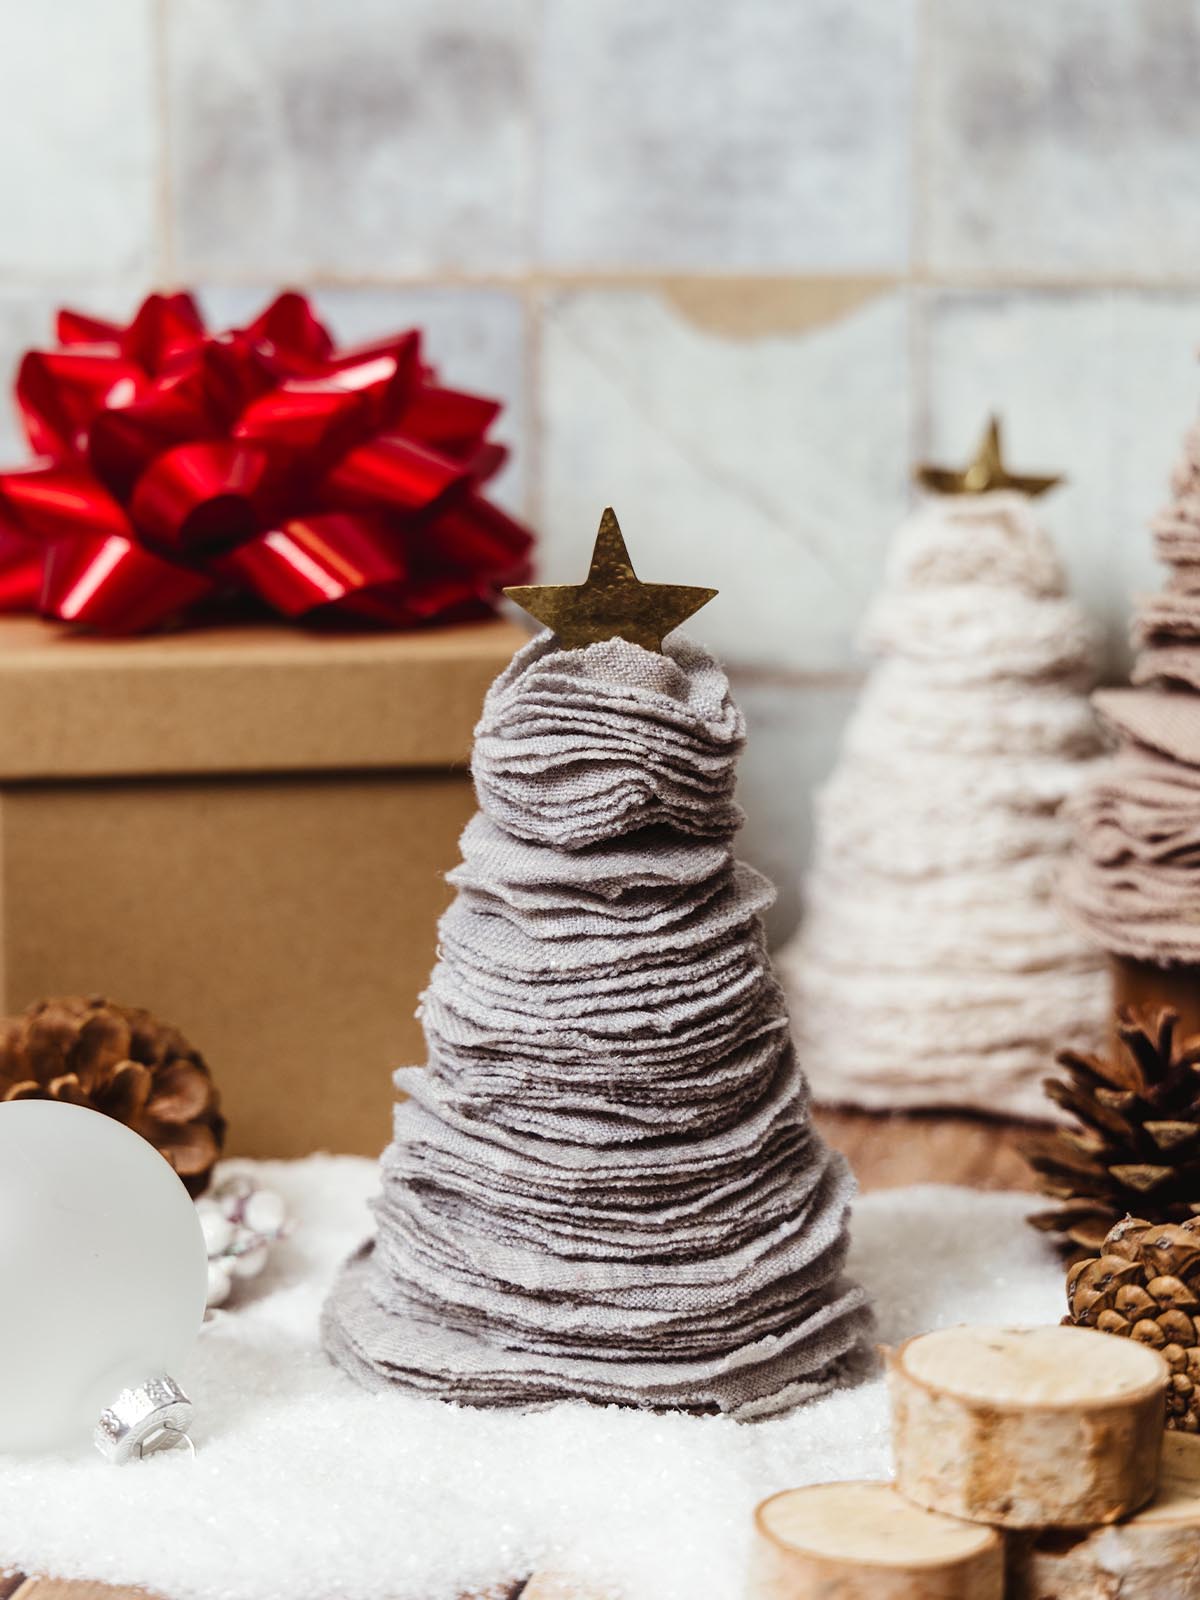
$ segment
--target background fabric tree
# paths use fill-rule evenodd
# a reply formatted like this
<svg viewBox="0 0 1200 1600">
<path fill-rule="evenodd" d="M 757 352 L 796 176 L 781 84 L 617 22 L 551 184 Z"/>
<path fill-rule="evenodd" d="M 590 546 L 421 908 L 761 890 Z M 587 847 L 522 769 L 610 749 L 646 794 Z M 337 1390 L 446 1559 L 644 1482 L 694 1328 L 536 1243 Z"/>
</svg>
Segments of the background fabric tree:
<svg viewBox="0 0 1200 1600">
<path fill-rule="evenodd" d="M 842 1278 L 851 1175 L 815 1133 L 759 918 L 773 891 L 764 879 L 732 858 L 731 842 L 742 817 L 732 795 L 745 730 L 723 672 L 703 649 L 680 638 L 656 650 L 662 632 L 711 593 L 637 583 L 614 519 L 606 515 L 587 585 L 521 592 L 522 604 L 554 616 L 559 634 L 535 637 L 487 694 L 472 765 L 481 810 L 464 833 L 455 900 L 440 924 L 440 956 L 422 1005 L 429 1064 L 396 1080 L 411 1096 L 396 1108 L 394 1141 L 383 1157 L 376 1238 L 347 1268 L 328 1303 L 324 1335 L 331 1355 L 362 1381 L 474 1404 L 520 1404 L 567 1398 L 757 1417 L 824 1391 L 852 1368 L 869 1322 L 862 1292 Z"/>
<path fill-rule="evenodd" d="M 1155 552 L 1170 572 L 1162 591 L 1139 600 L 1133 633 L 1138 649 L 1130 686 L 1103 690 L 1093 700 L 1120 743 L 1116 753 L 1072 806 L 1077 841 L 1067 876 L 1068 905 L 1082 928 L 1114 959 L 1119 999 L 1146 1005 L 1169 1003 L 1178 1008 L 1184 1033 L 1200 1028 L 1200 920 L 1196 885 L 1200 864 L 1200 423 L 1190 429 L 1172 479 L 1172 499 L 1153 523 Z"/>
<path fill-rule="evenodd" d="M 928 469 L 938 493 L 899 528 L 890 553 L 883 590 L 868 613 L 861 639 L 878 659 L 848 726 L 837 768 L 817 797 L 814 853 L 800 934 L 778 957 L 805 1065 L 818 1101 L 875 1108 L 964 1107 L 1043 1118 L 1054 1113 L 1039 1086 L 1061 1046 L 1091 1047 L 1101 1036 L 1106 1006 L 1104 977 L 1095 950 L 1068 925 L 1057 902 L 1057 880 L 1069 842 L 1069 825 L 1059 809 L 1091 774 L 1101 743 L 1085 694 L 1095 677 L 1093 631 L 1066 592 L 1060 563 L 1032 511 L 1031 493 L 1055 480 L 1015 478 L 1004 470 L 994 430 L 966 473 Z"/>
</svg>

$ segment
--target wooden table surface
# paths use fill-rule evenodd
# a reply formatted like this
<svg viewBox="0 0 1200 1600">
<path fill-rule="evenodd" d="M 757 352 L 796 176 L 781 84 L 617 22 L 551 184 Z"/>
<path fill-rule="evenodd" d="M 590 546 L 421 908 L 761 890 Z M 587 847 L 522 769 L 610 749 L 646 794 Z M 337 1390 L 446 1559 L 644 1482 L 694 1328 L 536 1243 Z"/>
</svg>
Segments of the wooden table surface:
<svg viewBox="0 0 1200 1600">
<path fill-rule="evenodd" d="M 1022 1128 L 980 1118 L 927 1114 L 907 1116 L 877 1116 L 851 1112 L 821 1111 L 814 1118 L 830 1144 L 848 1156 L 863 1190 L 902 1186 L 923 1182 L 953 1183 L 981 1189 L 1030 1188 L 1029 1173 L 1018 1152 Z M 0 1600 L 146 1600 L 138 1591 L 113 1589 L 97 1583 L 0 1576 Z M 485 1596 L 469 1597 L 465 1600 L 593 1600 L 557 1576 L 541 1574 L 517 1583 L 499 1584 Z"/>
<path fill-rule="evenodd" d="M 1030 1170 L 1018 1152 L 1022 1138 L 1028 1131 L 1024 1126 L 976 1117 L 929 1114 L 887 1116 L 820 1110 L 813 1118 L 831 1145 L 846 1154 L 864 1191 L 929 1182 L 956 1184 L 978 1189 L 1031 1189 Z"/>
</svg>

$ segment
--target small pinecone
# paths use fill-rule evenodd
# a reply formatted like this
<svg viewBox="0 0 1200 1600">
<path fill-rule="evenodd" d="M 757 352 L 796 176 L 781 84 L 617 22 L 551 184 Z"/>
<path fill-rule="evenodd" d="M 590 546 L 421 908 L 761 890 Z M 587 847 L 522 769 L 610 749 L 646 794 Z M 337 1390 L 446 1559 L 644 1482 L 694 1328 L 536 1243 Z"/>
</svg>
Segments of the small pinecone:
<svg viewBox="0 0 1200 1600">
<path fill-rule="evenodd" d="M 17 1017 L 0 1022 L 0 1101 L 23 1099 L 56 1099 L 95 1109 L 131 1127 L 160 1150 L 194 1197 L 206 1188 L 224 1138 L 225 1125 L 209 1070 L 202 1058 L 173 1027 L 160 1022 L 145 1010 L 124 1008 L 96 996 L 53 998 L 38 1002 Z"/>
<path fill-rule="evenodd" d="M 1134 1339 L 1161 1352 L 1172 1373 L 1167 1396 L 1167 1428 L 1200 1434 L 1200 1218 L 1181 1224 L 1152 1224 L 1129 1216 L 1108 1233 L 1098 1257 L 1080 1261 L 1068 1272 L 1067 1287 L 1069 1314 L 1063 1322 Z"/>
<path fill-rule="evenodd" d="M 1119 1054 L 1113 1062 L 1067 1050 L 1056 1057 L 1068 1074 L 1067 1080 L 1047 1079 L 1044 1086 L 1048 1097 L 1075 1117 L 1082 1127 L 1059 1129 L 1031 1137 L 1024 1149 L 1043 1193 L 1063 1204 L 1029 1218 L 1034 1226 L 1057 1235 L 1074 1260 L 1097 1252 L 1109 1228 L 1131 1212 L 1153 1221 L 1181 1223 L 1200 1213 L 1200 1036 L 1176 1040 L 1177 1013 L 1165 1008 L 1151 1019 L 1122 1006 L 1118 1014 Z"/>
</svg>

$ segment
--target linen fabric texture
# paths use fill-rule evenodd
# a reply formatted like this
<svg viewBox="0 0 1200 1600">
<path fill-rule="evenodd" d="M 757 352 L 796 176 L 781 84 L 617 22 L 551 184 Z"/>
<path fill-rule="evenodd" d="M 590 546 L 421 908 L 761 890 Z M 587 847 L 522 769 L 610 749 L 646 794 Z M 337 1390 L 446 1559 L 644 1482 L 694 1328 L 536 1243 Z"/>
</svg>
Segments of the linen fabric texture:
<svg viewBox="0 0 1200 1600">
<path fill-rule="evenodd" d="M 867 615 L 861 642 L 878 660 L 848 726 L 839 763 L 816 799 L 814 865 L 804 887 L 805 917 L 798 937 L 779 954 L 779 968 L 794 1010 L 800 1051 L 818 1101 L 880 1109 L 958 1107 L 1044 1119 L 1053 1113 L 1041 1085 L 1058 1047 L 1092 1048 L 1102 1037 L 1108 995 L 1100 955 L 1062 913 L 1056 886 L 1072 837 L 1062 806 L 1101 764 L 1101 739 L 1086 693 L 1094 680 L 1095 640 L 1083 613 L 1066 595 L 1061 564 L 1023 494 L 934 497 L 900 527 L 889 555 L 885 585 Z"/>
<path fill-rule="evenodd" d="M 361 1382 L 473 1405 L 532 1405 L 568 1398 L 750 1418 L 774 1415 L 851 1377 L 862 1365 L 870 1317 L 863 1292 L 843 1277 L 852 1178 L 815 1132 L 760 920 L 773 892 L 763 877 L 732 859 L 732 838 L 741 818 L 733 790 L 745 729 L 722 671 L 703 649 L 677 637 L 660 656 L 618 639 L 566 652 L 545 632 L 523 649 L 489 691 L 476 735 L 473 771 L 480 809 L 462 837 L 462 863 L 448 875 L 458 894 L 439 926 L 439 956 L 420 1010 L 429 1050 L 426 1070 L 398 1072 L 394 1139 L 382 1159 L 376 1236 L 345 1268 L 326 1307 L 325 1348 Z"/>
<path fill-rule="evenodd" d="M 1191 428 L 1172 478 L 1173 500 L 1152 524 L 1156 553 L 1170 570 L 1164 590 L 1139 600 L 1133 634 L 1138 650 L 1130 688 L 1102 691 L 1095 696 L 1096 707 L 1119 741 L 1118 753 L 1072 807 L 1077 846 L 1065 878 L 1066 901 L 1078 925 L 1111 954 L 1164 966 L 1200 962 L 1200 713 L 1200 440 L 1200 423 Z"/>
</svg>

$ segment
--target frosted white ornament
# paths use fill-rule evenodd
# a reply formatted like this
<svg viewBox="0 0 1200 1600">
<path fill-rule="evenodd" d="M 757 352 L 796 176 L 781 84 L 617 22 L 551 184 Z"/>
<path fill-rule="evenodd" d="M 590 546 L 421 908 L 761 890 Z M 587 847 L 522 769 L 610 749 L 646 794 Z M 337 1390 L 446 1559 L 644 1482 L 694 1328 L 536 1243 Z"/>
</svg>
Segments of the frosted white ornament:
<svg viewBox="0 0 1200 1600">
<path fill-rule="evenodd" d="M 214 1309 L 223 1306 L 230 1297 L 233 1281 L 230 1273 L 222 1260 L 210 1260 L 208 1264 L 207 1283 L 207 1305 Z"/>
<path fill-rule="evenodd" d="M 194 1204 L 166 1160 L 142 1137 L 110 1117 L 62 1102 L 23 1100 L 0 1103 L 0 1279 L 4 1313 L 0 1318 L 0 1452 L 27 1453 L 81 1446 L 94 1434 L 96 1445 L 114 1461 L 177 1441 L 191 1407 L 168 1375 L 186 1357 L 203 1321 L 208 1275 L 205 1241 Z"/>
</svg>

